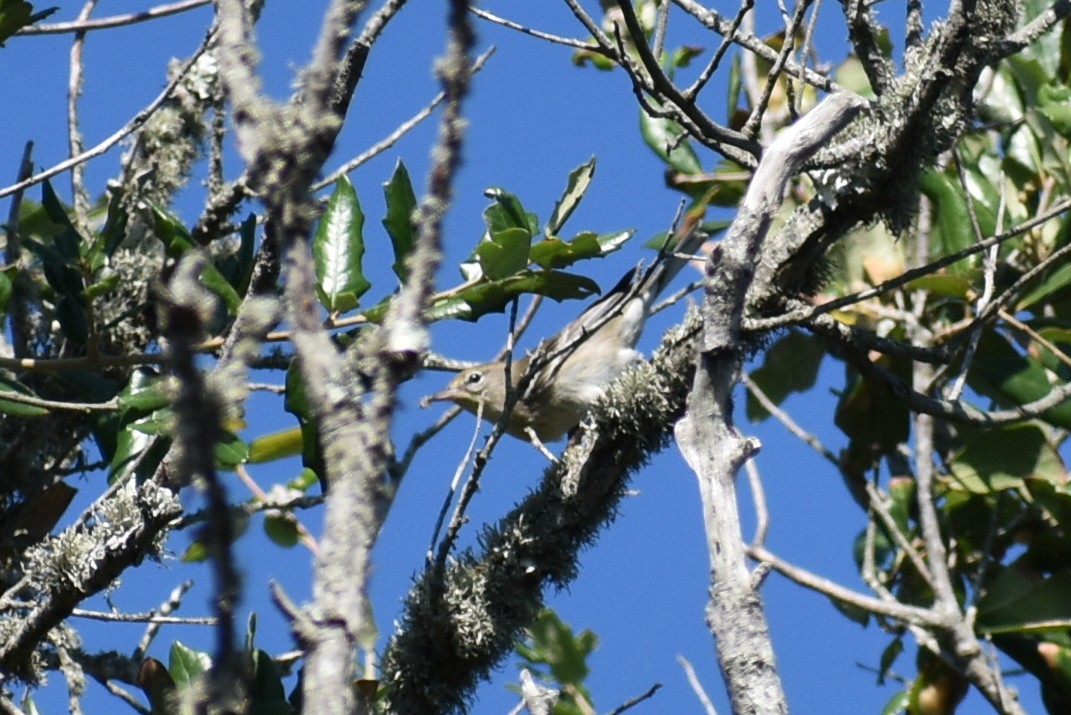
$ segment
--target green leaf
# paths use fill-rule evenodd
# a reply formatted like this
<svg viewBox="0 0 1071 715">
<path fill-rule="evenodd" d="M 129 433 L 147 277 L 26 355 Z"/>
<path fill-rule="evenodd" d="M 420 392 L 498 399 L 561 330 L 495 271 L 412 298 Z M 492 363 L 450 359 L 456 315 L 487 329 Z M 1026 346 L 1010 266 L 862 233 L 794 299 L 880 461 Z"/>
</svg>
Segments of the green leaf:
<svg viewBox="0 0 1071 715">
<path fill-rule="evenodd" d="M 1047 84 L 1039 88 L 1038 95 L 1038 109 L 1051 123 L 1056 132 L 1066 138 L 1071 137 L 1071 88 L 1064 85 Z"/>
<path fill-rule="evenodd" d="M 190 687 L 213 665 L 209 653 L 195 650 L 176 640 L 172 644 L 170 650 L 168 671 L 180 689 Z"/>
<path fill-rule="evenodd" d="M 665 117 L 652 117 L 641 108 L 640 115 L 640 124 L 641 134 L 646 144 L 664 161 L 680 172 L 686 174 L 698 174 L 702 172 L 702 165 L 679 124 Z"/>
<path fill-rule="evenodd" d="M 34 13 L 32 4 L 23 0 L 0 0 L 0 47 L 3 47 L 5 42 L 23 28 L 48 17 L 60 8 L 53 7 Z"/>
<path fill-rule="evenodd" d="M 254 261 L 256 230 L 256 214 L 250 213 L 240 226 L 238 230 L 239 243 L 236 252 L 221 259 L 218 267 L 221 274 L 234 289 L 236 294 L 244 295 L 248 289 L 252 274 Z"/>
<path fill-rule="evenodd" d="M 986 633 L 1014 633 L 1056 631 L 1061 632 L 1066 631 L 1065 623 L 1071 619 L 1071 572 L 1064 571 L 1045 578 L 1018 561 L 1004 569 L 989 585 L 985 593 L 978 603 L 977 628 Z"/>
<path fill-rule="evenodd" d="M 258 437 L 250 442 L 247 462 L 253 464 L 270 462 L 298 455 L 302 453 L 303 440 L 300 428 L 290 428 Z"/>
<path fill-rule="evenodd" d="M 555 237 L 546 238 L 532 245 L 530 253 L 530 260 L 541 267 L 547 269 L 565 268 L 580 260 L 606 255 L 618 249 L 635 234 L 634 229 L 618 232 L 598 235 L 592 232 L 581 232 L 567 242 Z"/>
<path fill-rule="evenodd" d="M 11 400 L 3 399 L 2 395 L 7 392 L 32 397 L 37 397 L 30 389 L 16 381 L 0 375 L 0 414 L 4 414 L 21 419 L 25 419 L 43 416 L 50 412 L 47 408 L 31 405 Z"/>
<path fill-rule="evenodd" d="M 582 199 L 594 176 L 596 164 L 596 160 L 593 156 L 589 161 L 573 170 L 569 175 L 566 188 L 562 195 L 555 204 L 553 211 L 544 228 L 545 235 L 549 238 L 557 235 L 565 223 L 572 214 Z"/>
<path fill-rule="evenodd" d="M 179 218 L 167 210 L 156 205 L 151 206 L 154 221 L 153 228 L 154 235 L 164 244 L 167 256 L 176 259 L 197 246 L 191 235 Z"/>
<path fill-rule="evenodd" d="M 1046 396 L 1053 388 L 1048 371 L 1034 359 L 1017 351 L 1004 337 L 992 330 L 982 332 L 972 369 L 968 373 L 968 383 L 972 389 L 997 401 L 1001 406 L 1008 407 L 1030 403 Z M 1057 427 L 1071 428 L 1071 402 L 1066 402 L 1043 413 L 1042 418 Z"/>
<path fill-rule="evenodd" d="M 363 234 L 364 215 L 359 204 L 356 192 L 348 178 L 343 176 L 337 182 L 313 239 L 313 249 L 317 280 L 317 293 L 323 306 L 333 314 L 349 311 L 359 306 L 359 298 L 372 286 L 363 274 L 362 261 L 365 250 Z"/>
<path fill-rule="evenodd" d="M 225 431 L 215 446 L 214 453 L 217 467 L 224 470 L 232 470 L 239 465 L 245 462 L 249 453 L 249 448 L 241 438 L 231 433 Z"/>
<path fill-rule="evenodd" d="M 391 240 L 394 254 L 393 271 L 398 278 L 404 282 L 408 276 L 406 261 L 413 249 L 416 238 L 413 220 L 417 205 L 417 199 L 406 167 L 399 158 L 390 180 L 384 184 L 384 192 L 387 210 L 382 222 Z"/>
<path fill-rule="evenodd" d="M 995 493 L 1002 490 L 1023 488 L 1025 478 L 1037 478 L 1057 483 L 1063 480 L 1065 472 L 1061 459 L 1038 425 L 1028 423 L 1007 426 L 1000 429 L 974 430 L 963 429 L 963 448 L 952 455 L 949 465 L 951 487 L 979 494 Z"/>
<path fill-rule="evenodd" d="M 5 315 L 9 301 L 13 291 L 13 279 L 18 273 L 18 269 L 14 264 L 0 270 L 0 316 Z"/>
<path fill-rule="evenodd" d="M 904 690 L 896 693 L 891 697 L 881 711 L 880 715 L 899 715 L 907 711 L 910 704 L 910 695 L 908 691 Z"/>
<path fill-rule="evenodd" d="M 92 300 L 110 293 L 116 289 L 121 279 L 120 275 L 112 273 L 105 278 L 90 285 L 86 288 L 84 293 L 87 300 Z"/>
<path fill-rule="evenodd" d="M 817 339 L 800 331 L 792 331 L 778 340 L 767 350 L 762 366 L 750 372 L 751 380 L 778 406 L 792 393 L 805 392 L 814 386 L 819 368 L 825 355 L 825 349 Z M 770 415 L 748 390 L 747 397 L 747 417 L 751 422 L 764 421 Z"/>
<path fill-rule="evenodd" d="M 140 367 L 132 372 L 127 384 L 118 396 L 120 407 L 132 416 L 141 417 L 170 404 L 172 390 L 168 380 L 160 376 L 155 370 L 145 367 Z"/>
<path fill-rule="evenodd" d="M 293 515 L 286 512 L 275 511 L 266 514 L 263 527 L 265 533 L 275 544 L 287 548 L 295 546 L 298 542 L 300 534 L 297 520 Z"/>
<path fill-rule="evenodd" d="M 528 265 L 532 234 L 527 228 L 511 227 L 492 232 L 477 245 L 475 253 L 484 276 L 491 280 L 499 280 L 524 270 Z"/>
<path fill-rule="evenodd" d="M 493 199 L 493 203 L 486 208 L 483 215 L 489 234 L 513 228 L 526 229 L 531 237 L 538 232 L 538 220 L 535 214 L 526 211 L 518 197 L 498 187 L 490 187 L 484 192 L 487 197 Z"/>
<path fill-rule="evenodd" d="M 962 250 L 975 243 L 975 238 L 967 205 L 961 188 L 949 175 L 931 170 L 926 170 L 920 178 L 919 185 L 923 194 L 933 202 L 937 220 L 934 249 L 941 255 L 947 255 Z M 967 258 L 949 267 L 953 273 L 960 273 L 972 267 L 978 260 L 971 258 Z"/>
<path fill-rule="evenodd" d="M 425 315 L 429 321 L 456 318 L 473 321 L 486 314 L 494 312 L 502 312 L 515 297 L 532 293 L 546 296 L 558 301 L 576 298 L 585 298 L 598 293 L 598 285 L 588 277 L 556 271 L 526 271 L 498 281 L 484 282 L 469 286 L 448 298 L 438 301 L 428 308 Z"/>
<path fill-rule="evenodd" d="M 1016 307 L 1016 312 L 1026 309 L 1051 297 L 1071 284 L 1071 264 L 1063 264 L 1043 278 L 1042 282 L 1020 299 Z"/>
<path fill-rule="evenodd" d="M 282 714 L 291 712 L 282 681 L 273 658 L 265 651 L 258 649 L 251 654 L 252 676 L 249 693 L 253 712 L 257 715 L 264 715 L 275 710 L 265 709 L 265 706 L 275 706 L 280 708 L 278 712 Z"/>
</svg>

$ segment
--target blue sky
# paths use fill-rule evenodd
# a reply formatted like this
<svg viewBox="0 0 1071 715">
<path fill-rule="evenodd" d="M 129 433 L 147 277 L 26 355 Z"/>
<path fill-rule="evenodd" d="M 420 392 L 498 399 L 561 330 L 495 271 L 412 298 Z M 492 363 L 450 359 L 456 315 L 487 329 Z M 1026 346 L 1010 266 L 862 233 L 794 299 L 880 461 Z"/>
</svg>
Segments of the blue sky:
<svg viewBox="0 0 1071 715">
<path fill-rule="evenodd" d="M 571 169 L 596 155 L 596 179 L 569 228 L 608 231 L 635 227 L 638 238 L 616 255 L 585 268 L 605 287 L 647 254 L 641 242 L 669 226 L 679 198 L 663 186 L 662 165 L 639 139 L 635 101 L 625 76 L 572 67 L 569 50 L 478 22 L 481 49 L 493 43 L 499 50 L 474 81 L 464 159 L 446 229 L 448 258 L 439 283 L 444 288 L 456 282 L 456 267 L 482 234 L 483 189 L 496 184 L 520 196 L 527 207 L 546 219 Z M 590 691 L 604 713 L 659 681 L 665 685 L 653 700 L 633 712 L 701 712 L 675 659 L 679 653 L 691 661 L 720 712 L 729 712 L 702 613 L 707 600 L 708 568 L 696 481 L 672 446 L 638 477 L 618 519 L 583 559 L 581 578 L 549 602 L 574 629 L 591 628 L 602 641 L 591 661 Z M 790 705 L 796 713 L 878 713 L 895 689 L 875 687 L 873 669 L 889 637 L 845 620 L 825 599 L 772 575 L 762 592 Z M 772 421 L 752 426 L 740 415 L 741 430 L 763 441 L 757 464 L 762 472 L 771 515 L 770 550 L 844 584 L 863 590 L 851 558 L 852 541 L 865 523 L 834 471 Z M 110 134 L 161 90 L 167 58 L 185 56 L 196 47 L 211 14 L 206 8 L 180 16 L 88 36 L 82 130 L 88 146 Z M 329 170 L 378 140 L 427 102 L 438 90 L 430 67 L 442 47 L 442 3 L 413 2 L 392 24 L 370 59 Z M 421 566 L 435 516 L 474 425 L 464 416 L 426 448 L 409 473 L 378 546 L 372 594 L 380 631 L 389 634 L 410 579 Z M 65 158 L 64 104 L 69 36 L 14 38 L 0 52 L 0 95 L 5 98 L 0 184 L 14 177 L 24 141 L 32 138 L 39 167 Z M 311 558 L 300 548 L 284 552 L 264 540 L 256 522 L 237 548 L 245 574 L 244 608 L 258 613 L 258 644 L 274 653 L 292 648 L 284 622 L 267 599 L 268 579 L 278 579 L 297 601 L 308 599 Z M 407 164 L 419 191 L 436 127 L 430 121 L 351 176 L 364 205 L 373 300 L 392 290 L 389 243 L 378 225 L 383 212 L 381 186 L 400 157 Z M 267 89 L 280 99 L 288 96 L 297 69 L 307 60 L 323 1 L 276 0 L 267 4 L 259 30 Z M 527 445 L 515 442 L 500 450 L 474 502 L 462 544 L 472 543 L 479 524 L 498 517 L 535 485 L 545 461 Z M 205 615 L 212 585 L 207 570 L 171 561 L 130 572 L 112 598 L 125 611 L 158 605 L 180 579 L 193 577 L 197 583 L 181 610 L 184 615 Z M 478 360 L 493 355 L 506 336 L 505 318 L 492 315 L 475 324 L 436 325 L 433 348 L 451 357 Z M 845 441 L 831 423 L 842 368 L 827 359 L 818 388 L 785 406 L 834 451 Z M 488 2 L 483 7 L 552 32 L 579 37 L 579 27 L 563 4 Z M 396 431 L 399 442 L 433 422 L 439 410 L 419 410 L 418 399 L 442 386 L 446 376 L 432 372 L 405 386 Z M 249 438 L 292 425 L 278 398 L 256 393 L 248 404 Z M 513 659 L 480 692 L 475 713 L 505 713 L 517 702 L 503 686 L 517 677 Z M 142 629 L 78 623 L 87 633 L 87 646 L 132 650 Z M 825 61 L 836 62 L 844 55 L 836 8 L 831 4 L 816 43 Z M 151 654 L 166 661 L 166 645 L 174 639 L 211 649 L 207 630 L 165 627 Z M 559 328 L 580 305 L 548 305 L 529 334 L 532 341 Z M 671 27 L 670 44 L 713 46 L 716 40 L 682 17 Z M 115 150 L 90 165 L 87 183 L 95 194 L 117 170 L 119 153 Z M 290 461 L 251 469 L 262 488 L 289 480 L 299 467 Z M 175 208 L 188 223 L 198 217 L 202 192 L 196 180 Z M 640 347 L 649 351 L 666 325 L 680 316 L 680 307 L 651 326 Z M 725 87 L 713 84 L 706 105 L 715 118 L 724 119 Z M 46 713 L 65 710 L 63 689 L 39 697 Z M 101 6 L 108 14 L 144 9 L 149 3 L 115 0 Z M 103 487 L 100 474 L 76 485 L 87 500 Z M 116 705 L 95 685 L 88 712 Z M 753 526 L 745 481 L 741 480 L 745 530 Z M 179 554 L 190 537 L 178 533 L 170 545 Z M 236 478 L 227 484 L 238 499 L 248 495 Z M 77 10 L 66 6 L 51 20 L 73 19 Z M 53 181 L 61 195 L 70 196 L 65 177 Z M 232 153 L 227 173 L 237 175 L 240 164 Z M 262 374 L 255 379 L 280 383 L 282 375 Z M 302 516 L 315 535 L 318 516 Z M 912 673 L 910 648 L 902 670 Z M 700 154 L 709 167 L 716 157 Z"/>
</svg>

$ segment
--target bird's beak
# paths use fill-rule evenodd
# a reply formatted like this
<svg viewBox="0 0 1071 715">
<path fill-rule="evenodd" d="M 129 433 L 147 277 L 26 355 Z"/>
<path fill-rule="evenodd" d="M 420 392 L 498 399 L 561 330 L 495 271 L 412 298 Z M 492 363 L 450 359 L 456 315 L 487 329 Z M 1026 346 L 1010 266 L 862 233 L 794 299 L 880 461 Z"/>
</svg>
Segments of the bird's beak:
<svg viewBox="0 0 1071 715">
<path fill-rule="evenodd" d="M 428 408 L 434 402 L 454 401 L 458 396 L 458 391 L 454 388 L 448 386 L 442 390 L 433 394 L 426 396 L 420 400 L 420 404 L 421 408 Z"/>
</svg>

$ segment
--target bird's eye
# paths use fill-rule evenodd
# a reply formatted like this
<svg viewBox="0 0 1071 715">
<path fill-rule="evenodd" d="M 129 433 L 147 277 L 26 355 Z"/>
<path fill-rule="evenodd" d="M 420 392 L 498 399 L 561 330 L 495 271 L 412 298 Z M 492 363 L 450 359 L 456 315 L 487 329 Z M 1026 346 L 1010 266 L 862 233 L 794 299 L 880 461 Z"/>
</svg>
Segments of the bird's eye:
<svg viewBox="0 0 1071 715">
<path fill-rule="evenodd" d="M 465 380 L 468 387 L 472 388 L 480 386 L 484 380 L 484 374 L 480 371 L 473 371 L 468 374 Z"/>
</svg>

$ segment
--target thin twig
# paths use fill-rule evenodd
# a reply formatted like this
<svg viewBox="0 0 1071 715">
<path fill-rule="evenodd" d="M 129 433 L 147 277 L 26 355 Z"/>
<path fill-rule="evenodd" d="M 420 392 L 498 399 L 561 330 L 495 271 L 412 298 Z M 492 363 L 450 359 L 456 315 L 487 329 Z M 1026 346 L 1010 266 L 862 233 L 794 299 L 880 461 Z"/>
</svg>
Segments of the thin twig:
<svg viewBox="0 0 1071 715">
<path fill-rule="evenodd" d="M 21 36 L 74 33 L 83 33 L 89 31 L 121 27 L 180 13 L 206 5 L 210 5 L 213 0 L 183 0 L 179 2 L 160 5 L 141 12 L 110 16 L 93 20 L 78 20 L 71 22 L 29 25 L 22 28 L 15 34 Z"/>
<path fill-rule="evenodd" d="M 677 655 L 677 661 L 685 673 L 687 679 L 693 691 L 696 695 L 704 709 L 706 715 L 717 715 L 717 711 L 698 678 L 693 666 L 683 655 Z"/>
<path fill-rule="evenodd" d="M 39 183 L 103 154 L 144 125 L 160 106 L 169 99 L 177 86 L 183 80 L 190 69 L 210 45 L 215 35 L 214 26 L 208 32 L 200 45 L 159 95 L 121 128 L 93 147 L 73 157 L 67 159 L 12 185 L 0 189 L 0 199 Z"/>
</svg>

